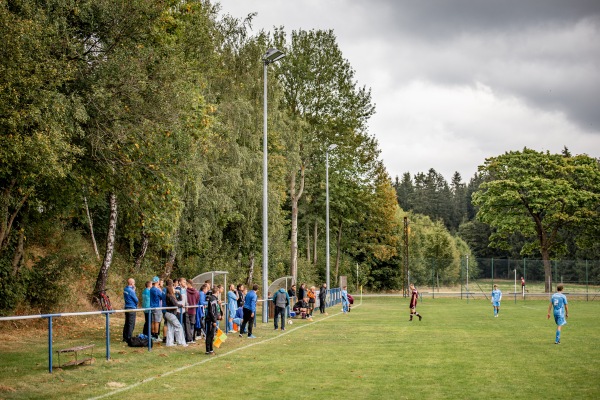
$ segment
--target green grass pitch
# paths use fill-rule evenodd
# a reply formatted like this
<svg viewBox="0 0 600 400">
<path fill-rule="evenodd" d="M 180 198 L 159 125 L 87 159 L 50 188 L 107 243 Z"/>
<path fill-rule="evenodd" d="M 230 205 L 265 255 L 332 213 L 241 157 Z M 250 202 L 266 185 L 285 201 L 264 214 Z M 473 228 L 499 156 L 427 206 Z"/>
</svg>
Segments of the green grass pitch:
<svg viewBox="0 0 600 400">
<path fill-rule="evenodd" d="M 408 322 L 408 300 L 401 297 L 366 297 L 346 315 L 340 313 L 340 307 L 330 307 L 328 316 L 322 316 L 317 312 L 313 321 L 295 320 L 284 333 L 274 331 L 272 324 L 259 323 L 255 331 L 256 341 L 231 335 L 214 357 L 204 355 L 204 342 L 184 348 L 166 348 L 157 346 L 152 352 L 129 348 L 118 342 L 112 344 L 112 361 L 103 360 L 103 331 L 99 329 L 76 336 L 73 332 L 58 330 L 54 347 L 92 341 L 97 343 L 96 359 L 93 365 L 66 369 L 56 369 L 52 375 L 47 372 L 47 349 L 43 334 L 36 340 L 5 342 L 0 347 L 0 398 L 92 398 L 163 399 L 169 397 L 180 399 L 195 399 L 199 397 L 264 399 L 313 398 L 378 399 L 532 399 L 561 398 L 600 399 L 600 302 L 571 301 L 568 324 L 564 328 L 560 345 L 554 345 L 555 323 L 546 319 L 547 300 L 516 301 L 504 298 L 499 318 L 494 318 L 490 301 L 426 298 L 417 305 L 424 320 Z M 111 329 L 113 338 L 119 338 L 121 320 L 115 318 Z"/>
</svg>

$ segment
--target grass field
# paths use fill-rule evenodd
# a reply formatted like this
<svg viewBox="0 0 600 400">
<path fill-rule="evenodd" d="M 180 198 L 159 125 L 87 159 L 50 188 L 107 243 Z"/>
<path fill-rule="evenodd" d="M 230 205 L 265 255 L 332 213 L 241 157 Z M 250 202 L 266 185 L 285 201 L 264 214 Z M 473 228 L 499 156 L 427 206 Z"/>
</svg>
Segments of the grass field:
<svg viewBox="0 0 600 400">
<path fill-rule="evenodd" d="M 546 320 L 547 300 L 503 301 L 500 318 L 494 318 L 491 304 L 485 300 L 425 299 L 417 307 L 424 316 L 423 321 L 408 322 L 408 301 L 400 297 L 367 297 L 347 315 L 339 313 L 339 308 L 330 308 L 328 317 L 316 314 L 313 322 L 295 321 L 284 334 L 273 331 L 272 325 L 259 323 L 255 331 L 259 339 L 251 340 L 231 335 L 214 358 L 204 355 L 204 344 L 173 348 L 156 347 L 152 352 L 130 348 L 119 342 L 112 342 L 112 361 L 103 360 L 103 319 L 89 320 L 83 325 L 66 319 L 56 326 L 55 348 L 91 342 L 98 343 L 93 365 L 47 371 L 46 331 L 42 329 L 12 330 L 2 325 L 3 340 L 0 344 L 0 399 L 42 398 L 91 398 L 164 399 L 170 397 L 180 399 L 206 397 L 232 399 L 342 398 L 351 399 L 495 399 L 600 398 L 600 302 L 571 301 L 569 324 L 563 329 L 562 345 L 554 345 L 555 322 Z M 115 318 L 110 332 L 116 340 L 120 337 L 121 321 Z"/>
</svg>

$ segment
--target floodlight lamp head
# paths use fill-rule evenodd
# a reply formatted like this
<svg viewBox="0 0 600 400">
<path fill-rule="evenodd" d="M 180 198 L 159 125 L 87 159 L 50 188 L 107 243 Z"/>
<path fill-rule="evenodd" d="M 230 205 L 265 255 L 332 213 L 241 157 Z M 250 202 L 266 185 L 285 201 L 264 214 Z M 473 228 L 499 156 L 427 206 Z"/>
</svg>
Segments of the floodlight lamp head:
<svg viewBox="0 0 600 400">
<path fill-rule="evenodd" d="M 271 48 L 269 49 L 268 49 L 263 58 L 265 65 L 275 62 L 285 57 L 285 54 L 281 51 L 275 48 Z"/>
</svg>

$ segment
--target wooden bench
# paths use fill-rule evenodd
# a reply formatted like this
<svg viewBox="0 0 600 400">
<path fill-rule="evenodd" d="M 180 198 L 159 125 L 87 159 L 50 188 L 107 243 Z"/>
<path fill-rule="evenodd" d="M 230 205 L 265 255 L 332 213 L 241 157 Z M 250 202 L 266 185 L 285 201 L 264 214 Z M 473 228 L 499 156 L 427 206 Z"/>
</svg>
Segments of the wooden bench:
<svg viewBox="0 0 600 400">
<path fill-rule="evenodd" d="M 93 349 L 95 346 L 95 344 L 89 344 L 91 345 L 86 345 L 68 348 L 66 349 L 57 350 L 59 368 L 64 367 L 83 364 L 83 363 L 87 362 L 91 363 L 93 359 Z M 74 353 L 75 359 L 67 362 L 61 365 L 60 359 L 60 355 L 66 353 Z M 79 353 L 84 351 L 89 349 L 89 357 L 79 358 Z"/>
</svg>

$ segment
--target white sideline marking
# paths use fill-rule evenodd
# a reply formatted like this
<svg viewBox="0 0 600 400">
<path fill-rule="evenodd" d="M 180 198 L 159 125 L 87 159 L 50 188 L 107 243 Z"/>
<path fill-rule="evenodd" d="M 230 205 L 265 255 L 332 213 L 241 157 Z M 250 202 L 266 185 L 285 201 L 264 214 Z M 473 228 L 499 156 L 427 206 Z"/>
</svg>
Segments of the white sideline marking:
<svg viewBox="0 0 600 400">
<path fill-rule="evenodd" d="M 258 345 L 272 341 L 297 330 L 302 329 L 311 325 L 325 320 L 335 316 L 343 314 L 343 312 L 338 312 L 338 313 L 327 316 L 323 318 L 289 330 L 287 329 L 282 333 L 276 336 L 258 341 L 254 341 L 247 345 L 229 351 L 225 353 L 214 356 L 206 356 L 208 357 L 196 363 L 177 368 L 173 370 L 163 373 L 158 376 L 150 377 L 136 383 L 96 397 L 89 398 L 89 400 L 96 400 L 110 397 L 123 392 L 137 387 L 143 384 L 148 383 L 160 378 L 166 377 L 185 370 L 235 353 L 242 350 Z M 360 306 L 359 303 L 352 308 Z"/>
</svg>

